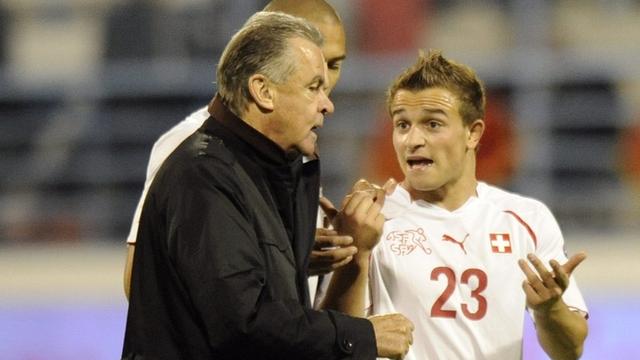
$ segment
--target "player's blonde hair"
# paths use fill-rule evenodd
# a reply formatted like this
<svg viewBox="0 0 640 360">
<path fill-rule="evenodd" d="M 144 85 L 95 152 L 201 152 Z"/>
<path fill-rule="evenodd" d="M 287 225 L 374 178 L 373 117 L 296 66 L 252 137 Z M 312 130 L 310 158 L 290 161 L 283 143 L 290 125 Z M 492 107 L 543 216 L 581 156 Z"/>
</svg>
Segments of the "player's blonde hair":
<svg viewBox="0 0 640 360">
<path fill-rule="evenodd" d="M 419 52 L 418 60 L 398 76 L 387 90 L 387 107 L 390 112 L 394 96 L 400 90 L 419 91 L 429 88 L 441 87 L 450 91 L 460 100 L 459 111 L 464 123 L 468 125 L 477 119 L 483 119 L 485 112 L 485 93 L 483 84 L 472 69 L 465 65 L 457 63 L 442 56 L 441 51 L 437 50 L 430 50 L 427 55 L 423 50 Z"/>
<path fill-rule="evenodd" d="M 309 40 L 320 48 L 323 43 L 323 37 L 316 27 L 303 19 L 283 13 L 262 11 L 254 14 L 232 38 L 223 52 L 217 71 L 218 92 L 226 105 L 238 116 L 242 116 L 247 107 L 248 101 L 251 97 L 248 86 L 248 81 L 251 76 L 260 73 L 276 83 L 283 83 L 296 68 L 295 59 L 290 53 L 289 40 L 297 37 Z"/>
</svg>

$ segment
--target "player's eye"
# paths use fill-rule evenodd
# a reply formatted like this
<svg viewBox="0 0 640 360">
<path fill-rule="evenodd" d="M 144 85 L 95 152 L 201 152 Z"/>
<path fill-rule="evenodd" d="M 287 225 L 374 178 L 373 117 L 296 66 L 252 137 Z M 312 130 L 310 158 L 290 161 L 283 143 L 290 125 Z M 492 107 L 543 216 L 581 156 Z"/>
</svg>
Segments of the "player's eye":
<svg viewBox="0 0 640 360">
<path fill-rule="evenodd" d="M 405 121 L 401 120 L 396 120 L 394 124 L 394 127 L 401 130 L 404 130 L 409 128 L 409 124 Z"/>
<path fill-rule="evenodd" d="M 428 122 L 428 127 L 432 129 L 436 129 L 441 127 L 443 125 L 438 121 L 432 120 Z"/>
<path fill-rule="evenodd" d="M 328 69 L 333 70 L 339 70 L 341 67 L 341 61 L 337 61 L 333 62 L 329 62 L 328 65 Z"/>
</svg>

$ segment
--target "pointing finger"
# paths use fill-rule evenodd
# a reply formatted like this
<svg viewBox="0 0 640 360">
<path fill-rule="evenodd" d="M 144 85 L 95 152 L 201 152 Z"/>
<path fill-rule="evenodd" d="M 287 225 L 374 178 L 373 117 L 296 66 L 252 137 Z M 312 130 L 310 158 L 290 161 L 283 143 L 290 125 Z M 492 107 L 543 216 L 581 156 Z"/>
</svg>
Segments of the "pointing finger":
<svg viewBox="0 0 640 360">
<path fill-rule="evenodd" d="M 338 211 L 333 204 L 329 199 L 323 196 L 321 196 L 319 200 L 319 204 L 329 220 L 332 222 L 338 212 Z"/>
</svg>

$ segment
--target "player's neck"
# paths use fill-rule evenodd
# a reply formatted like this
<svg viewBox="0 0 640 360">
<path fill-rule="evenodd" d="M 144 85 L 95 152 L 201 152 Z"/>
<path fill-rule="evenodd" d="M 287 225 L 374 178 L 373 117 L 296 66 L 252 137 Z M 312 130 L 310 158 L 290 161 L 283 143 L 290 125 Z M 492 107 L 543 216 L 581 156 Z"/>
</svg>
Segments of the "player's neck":
<svg viewBox="0 0 640 360">
<path fill-rule="evenodd" d="M 477 196 L 477 181 L 475 177 L 471 177 L 467 178 L 462 178 L 453 183 L 449 183 L 437 189 L 426 191 L 422 191 L 411 188 L 406 181 L 401 184 L 409 193 L 412 201 L 418 200 L 422 200 L 449 211 L 454 211 L 462 206 L 473 196 Z"/>
</svg>

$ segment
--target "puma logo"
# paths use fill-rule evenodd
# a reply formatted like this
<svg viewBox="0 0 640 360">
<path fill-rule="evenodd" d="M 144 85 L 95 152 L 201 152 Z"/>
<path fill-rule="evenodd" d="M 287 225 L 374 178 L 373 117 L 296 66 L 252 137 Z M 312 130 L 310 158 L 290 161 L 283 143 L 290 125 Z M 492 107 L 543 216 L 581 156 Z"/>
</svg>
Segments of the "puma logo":
<svg viewBox="0 0 640 360">
<path fill-rule="evenodd" d="M 444 234 L 442 238 L 443 241 L 446 241 L 451 242 L 457 244 L 461 248 L 465 255 L 467 254 L 466 249 L 465 251 L 464 243 L 467 239 L 469 236 L 469 234 L 466 235 L 462 241 L 459 241 L 452 237 L 446 234 Z"/>
</svg>

